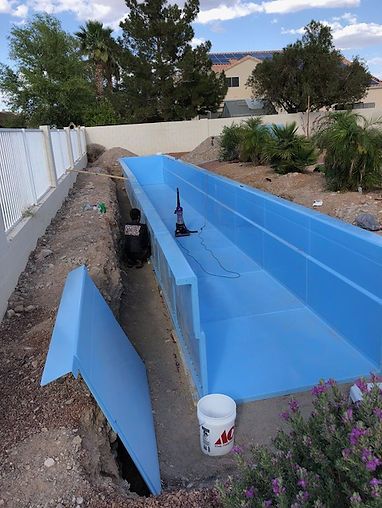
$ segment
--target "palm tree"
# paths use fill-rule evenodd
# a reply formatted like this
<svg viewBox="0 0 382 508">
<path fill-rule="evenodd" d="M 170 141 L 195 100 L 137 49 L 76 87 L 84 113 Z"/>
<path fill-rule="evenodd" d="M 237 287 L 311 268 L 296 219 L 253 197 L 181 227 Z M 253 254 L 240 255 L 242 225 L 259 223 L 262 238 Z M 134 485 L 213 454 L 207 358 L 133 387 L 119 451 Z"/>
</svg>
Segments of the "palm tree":
<svg viewBox="0 0 382 508">
<path fill-rule="evenodd" d="M 325 175 L 329 188 L 336 191 L 341 190 L 356 190 L 359 186 L 366 190 L 382 187 L 382 118 L 368 120 L 361 115 L 348 110 L 347 112 L 331 112 L 320 120 L 315 137 L 315 141 L 318 147 L 325 152 Z"/>
<path fill-rule="evenodd" d="M 75 33 L 80 42 L 80 48 L 84 55 L 86 55 L 90 63 L 94 66 L 96 91 L 98 97 L 102 97 L 104 93 L 104 88 L 103 84 L 106 77 L 110 90 L 112 89 L 112 78 L 117 67 L 115 55 L 116 53 L 116 43 L 111 36 L 113 30 L 109 27 L 104 28 L 102 23 L 90 20 L 86 22 L 85 26 L 80 26 L 80 31 Z"/>
</svg>

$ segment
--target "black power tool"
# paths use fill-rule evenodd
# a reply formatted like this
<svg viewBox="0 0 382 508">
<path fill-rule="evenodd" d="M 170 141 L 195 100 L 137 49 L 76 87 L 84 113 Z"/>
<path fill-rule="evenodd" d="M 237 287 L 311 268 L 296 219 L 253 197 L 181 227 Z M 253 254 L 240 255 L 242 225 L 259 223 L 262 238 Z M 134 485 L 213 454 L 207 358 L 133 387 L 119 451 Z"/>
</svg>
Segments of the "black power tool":
<svg viewBox="0 0 382 508">
<path fill-rule="evenodd" d="M 197 233 L 197 231 L 191 230 L 189 230 L 186 226 L 184 222 L 183 215 L 183 209 L 180 204 L 180 199 L 179 188 L 177 188 L 177 204 L 176 208 L 174 212 L 177 216 L 176 223 L 175 236 L 178 237 L 190 236 L 191 233 Z"/>
</svg>

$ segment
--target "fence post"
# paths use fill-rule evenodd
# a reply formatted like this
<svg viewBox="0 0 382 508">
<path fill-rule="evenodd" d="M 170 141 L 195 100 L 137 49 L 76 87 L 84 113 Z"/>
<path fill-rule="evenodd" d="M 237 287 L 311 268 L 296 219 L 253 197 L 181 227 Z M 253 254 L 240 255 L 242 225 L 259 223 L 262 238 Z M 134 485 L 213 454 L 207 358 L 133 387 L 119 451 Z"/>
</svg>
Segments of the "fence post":
<svg viewBox="0 0 382 508">
<path fill-rule="evenodd" d="M 82 145 L 80 129 L 82 127 L 77 127 L 76 129 L 78 144 L 80 155 L 80 159 L 82 159 L 83 155 Z"/>
<path fill-rule="evenodd" d="M 68 153 L 69 157 L 70 167 L 72 169 L 74 169 L 74 159 L 72 146 L 70 132 L 71 129 L 68 127 L 64 127 L 64 130 L 66 134 L 67 142 Z"/>
<path fill-rule="evenodd" d="M 48 166 L 50 181 L 52 187 L 57 187 L 57 174 L 56 170 L 54 157 L 52 144 L 50 134 L 50 126 L 44 125 L 39 127 L 42 132 L 43 132 L 44 138 L 45 149 Z"/>
<path fill-rule="evenodd" d="M 30 187 L 32 195 L 33 200 L 33 204 L 36 205 L 38 201 L 37 196 L 35 184 L 32 167 L 31 166 L 31 162 L 30 153 L 26 136 L 26 130 L 22 128 L 22 133 L 25 155 L 29 179 L 30 183 Z"/>
</svg>

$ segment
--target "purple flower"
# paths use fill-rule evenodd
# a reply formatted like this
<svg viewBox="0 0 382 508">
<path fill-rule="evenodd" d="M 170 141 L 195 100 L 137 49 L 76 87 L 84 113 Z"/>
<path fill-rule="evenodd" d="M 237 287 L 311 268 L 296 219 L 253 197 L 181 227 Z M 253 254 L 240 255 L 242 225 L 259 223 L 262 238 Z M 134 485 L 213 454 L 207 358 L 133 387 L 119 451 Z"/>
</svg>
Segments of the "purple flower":
<svg viewBox="0 0 382 508">
<path fill-rule="evenodd" d="M 375 457 L 372 457 L 366 464 L 366 469 L 369 471 L 375 471 L 380 464 L 381 466 L 381 460 Z"/>
<path fill-rule="evenodd" d="M 355 383 L 358 388 L 359 388 L 362 393 L 366 393 L 368 390 L 368 388 L 367 384 L 364 379 L 360 378 Z"/>
<path fill-rule="evenodd" d="M 348 408 L 344 414 L 342 419 L 343 419 L 344 422 L 348 422 L 352 421 L 353 417 L 353 410 L 352 408 Z"/>
<path fill-rule="evenodd" d="M 363 462 L 367 462 L 372 455 L 371 449 L 365 448 L 363 449 L 362 450 L 361 457 Z"/>
<path fill-rule="evenodd" d="M 374 411 L 373 411 L 376 416 L 380 419 L 382 420 L 382 409 L 380 408 L 374 408 Z"/>
<path fill-rule="evenodd" d="M 370 485 L 373 487 L 377 487 L 378 485 L 382 484 L 382 481 L 378 479 L 373 477 L 370 481 Z"/>
<path fill-rule="evenodd" d="M 231 451 L 232 451 L 232 453 L 239 455 L 243 453 L 243 448 L 237 445 L 233 446 L 233 447 Z"/>
<path fill-rule="evenodd" d="M 284 411 L 282 412 L 281 412 L 279 416 L 280 416 L 280 418 L 286 421 L 288 421 L 290 417 L 289 411 Z"/>
<path fill-rule="evenodd" d="M 321 382 L 319 382 L 321 383 L 313 387 L 312 391 L 312 395 L 314 396 L 318 396 L 326 392 L 327 391 L 327 387 L 325 383 Z"/>
<path fill-rule="evenodd" d="M 351 450 L 348 448 L 346 448 L 342 450 L 342 456 L 346 459 L 347 457 L 348 459 L 351 453 Z"/>
<path fill-rule="evenodd" d="M 299 409 L 299 404 L 297 400 L 293 398 L 289 401 L 289 406 L 290 410 L 294 413 L 298 411 Z"/>
<path fill-rule="evenodd" d="M 245 497 L 248 498 L 253 498 L 255 493 L 255 488 L 252 486 L 246 490 L 245 493 Z"/>
<path fill-rule="evenodd" d="M 272 479 L 272 487 L 273 491 L 276 496 L 280 496 L 280 495 L 285 493 L 285 489 L 282 485 L 280 479 L 276 478 L 274 479 Z"/>
<path fill-rule="evenodd" d="M 263 503 L 263 507 L 266 508 L 272 507 L 272 500 L 265 500 Z"/>
<path fill-rule="evenodd" d="M 304 502 L 308 501 L 309 497 L 309 493 L 306 491 L 304 491 L 302 495 L 302 499 Z"/>
<path fill-rule="evenodd" d="M 336 381 L 335 380 L 330 378 L 326 383 L 327 385 L 332 386 L 332 387 L 336 385 Z"/>
<path fill-rule="evenodd" d="M 307 483 L 305 479 L 301 478 L 303 479 L 298 480 L 297 485 L 303 488 L 304 490 L 307 486 Z"/>
<path fill-rule="evenodd" d="M 360 437 L 361 437 L 367 433 L 366 429 L 360 428 L 358 427 L 354 427 L 349 435 L 349 440 L 351 445 L 356 445 Z"/>
</svg>

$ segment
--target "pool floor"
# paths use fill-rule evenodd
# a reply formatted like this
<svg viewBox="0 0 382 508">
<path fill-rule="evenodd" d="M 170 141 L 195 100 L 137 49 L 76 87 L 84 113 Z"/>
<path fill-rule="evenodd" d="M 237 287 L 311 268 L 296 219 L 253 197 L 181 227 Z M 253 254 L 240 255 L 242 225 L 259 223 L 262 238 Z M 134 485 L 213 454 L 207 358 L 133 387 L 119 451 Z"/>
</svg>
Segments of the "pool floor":
<svg viewBox="0 0 382 508">
<path fill-rule="evenodd" d="M 348 381 L 377 369 L 376 365 L 360 353 L 301 301 L 243 252 L 186 201 L 182 199 L 185 223 L 189 229 L 195 229 L 203 232 L 176 240 L 198 278 L 201 326 L 206 336 L 209 392 L 222 392 L 240 401 L 254 400 L 307 389 L 322 379 L 334 378 L 339 381 Z M 143 185 L 144 190 L 171 233 L 175 227 L 174 211 L 176 199 L 175 191 L 166 184 Z"/>
</svg>

